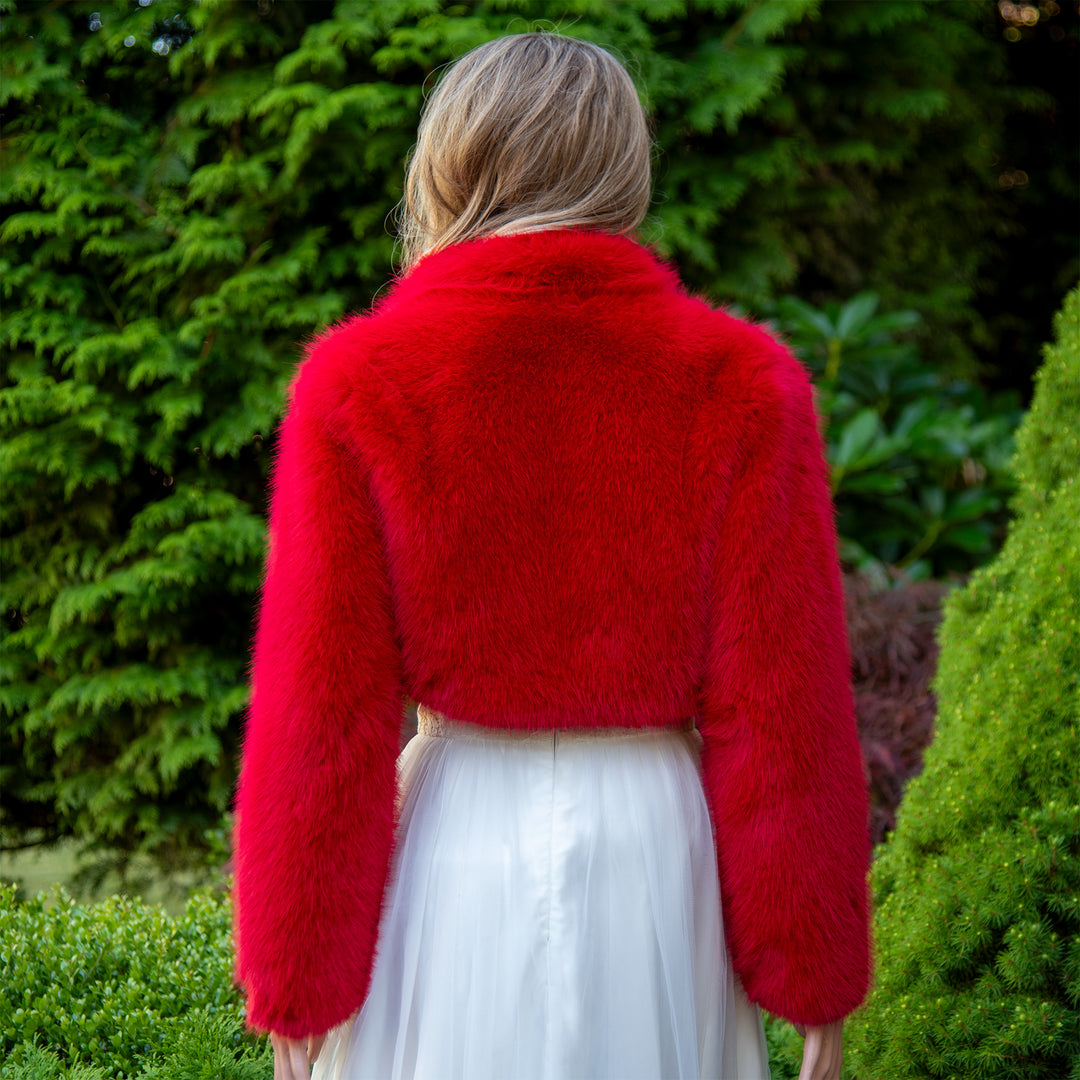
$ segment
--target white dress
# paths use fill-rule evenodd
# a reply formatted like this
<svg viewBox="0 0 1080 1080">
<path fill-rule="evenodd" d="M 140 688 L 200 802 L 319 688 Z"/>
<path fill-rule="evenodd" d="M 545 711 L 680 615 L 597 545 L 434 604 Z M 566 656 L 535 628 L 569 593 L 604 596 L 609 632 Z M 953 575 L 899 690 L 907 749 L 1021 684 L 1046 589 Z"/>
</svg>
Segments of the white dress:
<svg viewBox="0 0 1080 1080">
<path fill-rule="evenodd" d="M 760 1016 L 733 975 L 724 941 L 713 834 L 701 783 L 697 734 L 691 728 L 595 729 L 578 732 L 514 732 L 454 723 L 420 706 L 420 730 L 399 758 L 400 824 L 369 994 L 360 1013 L 330 1033 L 313 1072 L 317 1080 L 768 1080 L 768 1058 Z"/>
</svg>

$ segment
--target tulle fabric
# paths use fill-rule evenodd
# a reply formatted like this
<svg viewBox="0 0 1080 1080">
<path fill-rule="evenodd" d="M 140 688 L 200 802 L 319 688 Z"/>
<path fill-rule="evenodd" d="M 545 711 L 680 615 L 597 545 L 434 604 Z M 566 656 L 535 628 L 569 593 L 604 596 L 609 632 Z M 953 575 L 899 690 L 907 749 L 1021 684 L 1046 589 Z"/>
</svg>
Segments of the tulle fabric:
<svg viewBox="0 0 1080 1080">
<path fill-rule="evenodd" d="M 315 1080 L 688 1080 L 768 1080 L 767 1054 L 759 1012 L 748 1003 L 728 961 L 720 911 L 715 851 L 700 777 L 696 733 L 685 730 L 522 733 L 444 723 L 438 735 L 418 734 L 399 759 L 400 820 L 398 841 L 370 989 L 362 1011 L 330 1034 L 313 1072 Z"/>
</svg>

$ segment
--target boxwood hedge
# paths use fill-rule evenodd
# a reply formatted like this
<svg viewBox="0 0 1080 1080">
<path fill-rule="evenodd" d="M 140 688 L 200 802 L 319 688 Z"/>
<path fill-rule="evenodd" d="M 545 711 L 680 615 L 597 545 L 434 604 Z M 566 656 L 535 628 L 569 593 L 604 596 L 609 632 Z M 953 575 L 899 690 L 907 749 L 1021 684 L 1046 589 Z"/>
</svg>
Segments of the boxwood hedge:
<svg viewBox="0 0 1080 1080">
<path fill-rule="evenodd" d="M 193 895 L 180 917 L 170 917 L 163 909 L 118 896 L 90 905 L 80 905 L 64 891 L 19 902 L 14 887 L 2 887 L 0 895 L 0 1074 L 6 1080 L 103 1080 L 126 1077 L 151 1080 L 267 1080 L 273 1074 L 269 1044 L 245 1032 L 242 1000 L 231 979 L 230 910 L 224 895 L 206 890 Z"/>
</svg>

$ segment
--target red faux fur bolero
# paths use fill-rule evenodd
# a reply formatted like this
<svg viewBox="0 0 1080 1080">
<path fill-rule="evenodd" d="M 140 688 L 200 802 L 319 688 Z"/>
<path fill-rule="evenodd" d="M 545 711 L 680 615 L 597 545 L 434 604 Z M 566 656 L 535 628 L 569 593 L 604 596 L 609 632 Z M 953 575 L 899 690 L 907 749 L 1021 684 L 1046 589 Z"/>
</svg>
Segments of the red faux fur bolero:
<svg viewBox="0 0 1080 1080">
<path fill-rule="evenodd" d="M 395 768 L 404 697 L 466 722 L 521 728 L 672 724 L 695 716 L 703 739 L 703 773 L 715 830 L 727 942 L 749 999 L 793 1021 L 816 1024 L 840 1018 L 860 1004 L 869 980 L 867 799 L 855 726 L 833 514 L 809 379 L 800 365 L 771 335 L 685 294 L 673 272 L 632 240 L 596 232 L 562 229 L 466 242 L 424 257 L 369 314 L 352 317 L 317 338 L 298 372 L 280 433 L 273 476 L 269 552 L 254 647 L 252 693 L 237 801 L 235 876 L 237 968 L 252 1025 L 296 1037 L 323 1032 L 353 1014 L 365 998 L 395 832 Z"/>
</svg>

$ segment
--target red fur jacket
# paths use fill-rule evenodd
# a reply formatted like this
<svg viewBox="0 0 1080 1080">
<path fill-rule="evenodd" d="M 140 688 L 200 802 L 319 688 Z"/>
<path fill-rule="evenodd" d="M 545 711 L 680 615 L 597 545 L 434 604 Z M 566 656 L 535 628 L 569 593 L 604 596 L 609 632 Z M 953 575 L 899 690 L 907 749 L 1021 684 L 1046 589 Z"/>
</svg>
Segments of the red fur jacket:
<svg viewBox="0 0 1080 1080">
<path fill-rule="evenodd" d="M 768 334 L 686 295 L 673 272 L 632 240 L 570 229 L 465 242 L 423 258 L 369 314 L 350 318 L 318 338 L 299 370 L 280 433 L 273 479 L 268 561 L 254 646 L 252 699 L 245 737 L 235 836 L 237 968 L 252 1025 L 297 1037 L 326 1030 L 356 1011 L 366 994 L 394 835 L 395 774 L 404 697 L 462 721 L 523 728 L 671 724 L 695 715 L 703 740 L 703 772 L 716 836 L 727 941 L 749 999 L 791 1020 L 814 1024 L 838 1019 L 860 1004 L 868 982 L 867 803 L 855 726 L 833 516 L 810 384 L 802 367 Z"/>
</svg>

